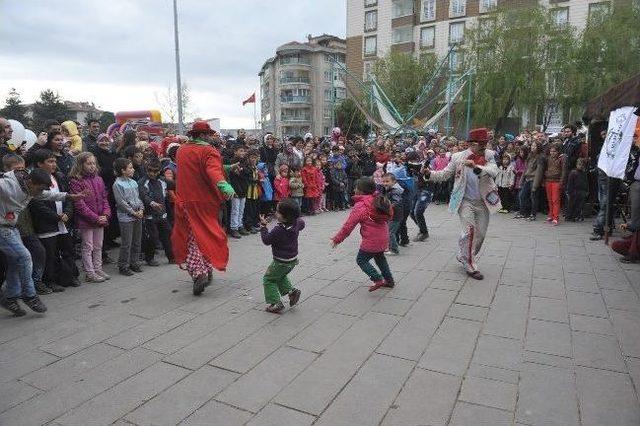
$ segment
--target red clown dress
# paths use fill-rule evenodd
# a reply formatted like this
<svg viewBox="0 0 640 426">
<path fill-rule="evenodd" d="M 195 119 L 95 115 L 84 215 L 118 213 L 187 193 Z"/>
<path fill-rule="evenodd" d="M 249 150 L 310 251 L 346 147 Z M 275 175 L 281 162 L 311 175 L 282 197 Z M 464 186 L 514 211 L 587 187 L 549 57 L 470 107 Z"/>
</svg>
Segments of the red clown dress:
<svg viewBox="0 0 640 426">
<path fill-rule="evenodd" d="M 219 152 L 207 143 L 199 141 L 191 141 L 182 145 L 177 152 L 176 162 L 179 173 L 176 185 L 175 221 L 171 237 L 176 263 L 180 265 L 186 264 L 186 268 L 193 279 L 214 269 L 225 272 L 229 255 L 226 235 L 218 220 L 219 211 L 224 204 L 224 198 L 217 184 L 226 180 Z"/>
</svg>

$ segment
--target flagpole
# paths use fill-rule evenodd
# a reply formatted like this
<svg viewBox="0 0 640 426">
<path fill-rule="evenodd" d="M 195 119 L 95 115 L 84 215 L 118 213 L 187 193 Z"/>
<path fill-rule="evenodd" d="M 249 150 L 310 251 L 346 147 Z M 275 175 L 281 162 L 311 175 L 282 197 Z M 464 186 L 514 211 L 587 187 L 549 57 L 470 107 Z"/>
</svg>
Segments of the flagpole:
<svg viewBox="0 0 640 426">
<path fill-rule="evenodd" d="M 254 130 L 257 130 L 257 120 L 256 109 L 256 105 L 257 101 L 254 101 L 253 105 L 254 105 L 253 111 L 254 119 Z"/>
</svg>

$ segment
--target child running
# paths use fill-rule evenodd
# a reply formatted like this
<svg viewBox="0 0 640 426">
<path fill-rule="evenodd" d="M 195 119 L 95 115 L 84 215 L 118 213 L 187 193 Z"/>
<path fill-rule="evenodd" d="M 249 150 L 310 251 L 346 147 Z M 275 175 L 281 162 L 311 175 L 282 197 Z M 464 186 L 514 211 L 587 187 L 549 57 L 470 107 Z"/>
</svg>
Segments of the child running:
<svg viewBox="0 0 640 426">
<path fill-rule="evenodd" d="M 270 232 L 267 228 L 268 221 L 264 215 L 260 215 L 261 237 L 264 244 L 272 246 L 273 260 L 263 278 L 265 298 L 267 304 L 266 311 L 272 313 L 278 313 L 285 308 L 279 296 L 289 294 L 289 304 L 292 308 L 299 300 L 302 291 L 293 287 L 287 275 L 291 272 L 298 263 L 298 234 L 305 228 L 305 223 L 300 217 L 300 207 L 296 201 L 290 198 L 286 198 L 277 204 L 276 213 L 277 224 Z"/>
<path fill-rule="evenodd" d="M 384 253 L 389 248 L 389 227 L 388 222 L 393 218 L 393 209 L 389 200 L 385 197 L 376 193 L 376 184 L 372 178 L 365 177 L 358 180 L 356 184 L 355 195 L 353 199 L 355 203 L 347 220 L 340 230 L 331 240 L 331 246 L 334 248 L 350 235 L 356 225 L 360 224 L 360 232 L 362 240 L 356 259 L 358 265 L 373 283 L 369 288 L 370 293 L 382 287 L 394 287 L 394 280 Z M 380 270 L 380 273 L 369 263 L 372 258 Z"/>
</svg>

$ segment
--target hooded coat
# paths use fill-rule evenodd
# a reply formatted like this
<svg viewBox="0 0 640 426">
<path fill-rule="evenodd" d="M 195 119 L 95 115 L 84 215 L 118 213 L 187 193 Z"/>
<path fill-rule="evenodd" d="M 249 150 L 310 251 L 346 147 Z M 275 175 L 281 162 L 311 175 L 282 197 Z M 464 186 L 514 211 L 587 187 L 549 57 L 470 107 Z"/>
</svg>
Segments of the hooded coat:
<svg viewBox="0 0 640 426">
<path fill-rule="evenodd" d="M 360 246 L 360 250 L 369 253 L 378 253 L 386 251 L 389 246 L 389 230 L 388 223 L 391 219 L 393 215 L 392 211 L 384 213 L 378 211 L 374 206 L 374 200 L 377 195 L 374 194 L 370 195 L 356 195 L 353 197 L 354 205 L 346 221 L 338 232 L 332 239 L 337 245 L 346 239 L 357 225 L 360 224 L 360 232 L 362 239 Z"/>
</svg>

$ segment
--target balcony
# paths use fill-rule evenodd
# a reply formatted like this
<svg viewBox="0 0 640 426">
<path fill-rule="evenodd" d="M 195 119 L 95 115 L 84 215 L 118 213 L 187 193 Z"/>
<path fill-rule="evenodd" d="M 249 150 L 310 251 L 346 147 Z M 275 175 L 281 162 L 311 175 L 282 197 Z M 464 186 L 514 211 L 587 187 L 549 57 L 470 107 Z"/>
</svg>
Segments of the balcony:
<svg viewBox="0 0 640 426">
<path fill-rule="evenodd" d="M 281 99 L 281 103 L 292 104 L 310 104 L 311 102 L 311 97 L 309 96 L 281 96 L 280 101 Z"/>
<path fill-rule="evenodd" d="M 311 121 L 311 117 L 309 116 L 295 116 L 285 115 L 281 116 L 281 122 L 302 123 L 307 123 Z"/>
<path fill-rule="evenodd" d="M 305 84 L 309 85 L 310 83 L 310 78 L 308 77 L 281 77 L 279 81 L 280 81 L 280 84 Z"/>
<path fill-rule="evenodd" d="M 284 57 L 280 59 L 280 64 L 283 65 L 296 65 L 311 66 L 311 62 L 310 58 L 287 57 L 286 57 Z"/>
</svg>

